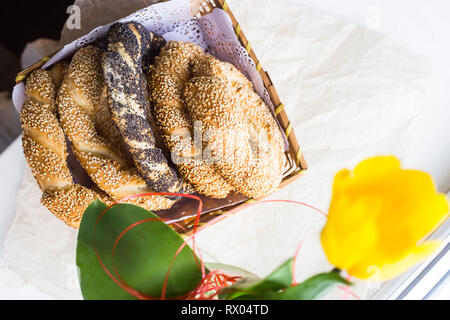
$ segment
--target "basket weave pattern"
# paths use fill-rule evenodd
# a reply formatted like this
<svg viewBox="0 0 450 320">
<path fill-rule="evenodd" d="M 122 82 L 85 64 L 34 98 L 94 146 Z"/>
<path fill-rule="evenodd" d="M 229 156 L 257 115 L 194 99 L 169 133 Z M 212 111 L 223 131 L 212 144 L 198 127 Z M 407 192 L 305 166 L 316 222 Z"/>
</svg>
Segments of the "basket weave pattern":
<svg viewBox="0 0 450 320">
<path fill-rule="evenodd" d="M 236 35 L 241 44 L 255 63 L 256 68 L 260 75 L 274 107 L 274 115 L 279 123 L 287 138 L 289 149 L 286 153 L 287 165 L 284 176 L 279 188 L 282 188 L 298 179 L 308 167 L 294 132 L 293 128 L 285 111 L 284 105 L 281 101 L 268 73 L 264 70 L 249 41 L 246 37 L 239 23 L 233 14 L 225 0 L 209 0 L 209 2 L 193 0 L 192 4 L 199 8 L 193 7 L 192 11 L 202 15 L 206 14 L 215 8 L 219 8 L 225 11 L 230 18 Z M 240 203 L 203 213 L 200 220 L 200 225 L 203 224 L 217 216 L 240 206 L 245 205 L 245 202 L 257 200 L 258 199 L 246 199 L 244 197 Z M 28 75 L 34 70 L 42 67 L 56 52 L 55 52 L 32 65 L 20 72 L 16 77 L 16 84 L 24 81 Z M 195 217 L 191 217 L 179 222 L 184 228 L 183 233 L 189 233 L 192 229 L 195 221 Z"/>
</svg>

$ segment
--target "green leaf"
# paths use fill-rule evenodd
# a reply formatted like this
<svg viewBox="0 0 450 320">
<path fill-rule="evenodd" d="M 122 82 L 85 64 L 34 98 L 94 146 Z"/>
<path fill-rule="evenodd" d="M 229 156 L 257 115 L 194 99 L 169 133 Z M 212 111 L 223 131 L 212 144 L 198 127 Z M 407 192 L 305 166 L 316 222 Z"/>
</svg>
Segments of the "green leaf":
<svg viewBox="0 0 450 320">
<path fill-rule="evenodd" d="M 331 289 L 332 287 L 339 284 L 350 285 L 350 283 L 341 277 L 337 271 L 333 271 L 328 273 L 323 273 L 316 275 L 293 287 L 291 287 L 283 291 L 272 295 L 274 299 L 285 300 L 311 300 L 319 298 L 321 295 L 325 294 L 327 290 Z"/>
<path fill-rule="evenodd" d="M 235 299 L 241 296 L 268 291 L 279 290 L 289 287 L 292 281 L 292 265 L 293 259 L 291 258 L 284 263 L 268 276 L 262 280 L 255 276 L 248 276 L 239 280 L 233 285 L 224 289 L 219 296 L 222 299 Z"/>
<path fill-rule="evenodd" d="M 159 219 L 156 215 L 142 208 L 128 204 L 118 204 L 107 211 L 102 217 L 97 225 L 95 233 L 95 244 L 99 255 L 106 268 L 115 275 L 114 266 L 122 279 L 131 287 L 143 294 L 155 297 L 160 297 L 165 277 L 170 264 L 176 252 L 184 242 L 180 235 L 161 221 L 152 221 L 141 224 L 133 228 L 122 237 L 116 248 L 113 262 L 112 249 L 115 241 L 122 231 L 134 223 L 146 219 Z M 106 209 L 106 205 L 99 201 L 95 201 L 85 210 L 78 235 L 77 256 L 77 264 L 80 270 L 80 284 L 84 299 L 137 299 L 124 290 L 111 279 L 102 268 L 96 256 L 94 248 L 93 230 L 99 215 Z M 194 289 L 201 279 L 201 272 L 198 262 L 189 246 L 185 246 L 173 263 L 167 286 L 166 297 L 168 298 L 182 295 Z"/>
<path fill-rule="evenodd" d="M 327 289 L 336 284 L 350 284 L 346 280 L 341 277 L 337 271 L 326 273 L 318 274 L 295 286 L 291 286 L 292 280 L 292 267 L 293 259 L 289 259 L 263 280 L 253 275 L 249 275 L 239 280 L 233 285 L 223 289 L 219 296 L 220 299 L 231 300 L 251 300 L 255 299 L 270 300 L 308 300 L 315 299 Z"/>
<path fill-rule="evenodd" d="M 261 291 L 270 290 L 277 290 L 285 288 L 291 285 L 292 281 L 292 267 L 293 259 L 291 258 L 284 263 L 268 276 L 253 287 L 253 290 Z"/>
<path fill-rule="evenodd" d="M 349 285 L 350 283 L 341 277 L 337 271 L 333 271 L 328 273 L 322 273 L 314 276 L 295 286 L 289 287 L 283 290 L 272 290 L 260 292 L 255 292 L 239 296 L 237 299 L 242 300 L 311 300 L 319 298 L 320 296 L 324 294 L 335 285 L 342 284 Z"/>
</svg>

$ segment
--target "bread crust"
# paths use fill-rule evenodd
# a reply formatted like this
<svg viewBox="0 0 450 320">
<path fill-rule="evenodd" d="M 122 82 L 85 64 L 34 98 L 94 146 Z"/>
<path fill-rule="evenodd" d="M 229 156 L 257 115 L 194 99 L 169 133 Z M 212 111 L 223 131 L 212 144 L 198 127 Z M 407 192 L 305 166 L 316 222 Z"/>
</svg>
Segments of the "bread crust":
<svg viewBox="0 0 450 320">
<path fill-rule="evenodd" d="M 152 44 L 150 37 L 155 35 L 147 32 L 142 25 L 134 22 L 124 24 L 120 23 L 113 24 L 107 33 L 108 47 L 103 55 L 102 62 L 105 80 L 108 87 L 108 105 L 110 109 L 112 119 L 119 131 L 136 166 L 139 173 L 151 188 L 159 192 L 192 193 L 192 188 L 181 179 L 176 171 L 166 159 L 161 149 L 156 146 L 156 138 L 148 121 L 147 106 L 148 102 L 143 89 L 145 79 L 142 70 L 142 60 Z"/>
<path fill-rule="evenodd" d="M 278 126 L 268 107 L 253 90 L 252 85 L 242 73 L 231 64 L 222 62 L 210 55 L 205 55 L 195 61 L 192 68 L 192 79 L 188 81 L 184 93 L 186 104 L 193 120 L 202 122 L 205 130 L 212 133 L 210 139 L 205 143 L 205 147 L 211 150 L 211 154 L 216 158 L 216 167 L 224 178 L 239 192 L 251 198 L 256 198 L 264 196 L 274 191 L 282 181 L 284 146 L 282 136 Z"/>
<path fill-rule="evenodd" d="M 155 60 L 155 64 L 149 76 L 149 90 L 152 104 L 154 111 L 155 121 L 166 144 L 176 162 L 179 171 L 183 178 L 190 182 L 197 192 L 215 198 L 225 198 L 233 188 L 216 170 L 213 163 L 208 163 L 203 157 L 202 148 L 194 145 L 193 123 L 186 109 L 183 96 L 184 86 L 191 76 L 191 63 L 204 54 L 202 48 L 192 43 L 170 41 L 162 50 L 160 54 Z"/>
<path fill-rule="evenodd" d="M 48 71 L 37 69 L 28 78 L 25 86 L 27 98 L 21 110 L 20 118 L 23 131 L 22 140 L 23 151 L 28 164 L 43 193 L 41 203 L 58 218 L 71 227 L 78 228 L 84 211 L 92 201 L 97 199 L 110 204 L 111 200 L 106 194 L 89 189 L 74 183 L 66 162 L 67 156 L 67 148 L 64 133 L 57 118 L 55 100 L 56 88 Z M 58 78 L 62 75 L 56 75 L 56 71 L 52 71 Z"/>
<path fill-rule="evenodd" d="M 82 166 L 95 183 L 115 200 L 117 200 L 138 194 L 154 192 L 139 175 L 137 169 L 130 165 L 128 158 L 123 158 L 123 150 L 118 152 L 108 139 L 97 130 L 95 118 L 99 111 L 106 112 L 101 104 L 102 91 L 104 87 L 103 71 L 101 65 L 101 58 L 102 52 L 99 48 L 89 45 L 78 50 L 73 57 L 58 94 L 58 109 L 63 129 L 73 146 L 74 153 Z M 175 201 L 162 196 L 155 195 L 128 200 L 124 202 L 138 205 L 148 210 L 158 210 L 170 208 Z M 112 127 L 108 127 L 110 138 L 118 139 L 117 134 Z"/>
</svg>

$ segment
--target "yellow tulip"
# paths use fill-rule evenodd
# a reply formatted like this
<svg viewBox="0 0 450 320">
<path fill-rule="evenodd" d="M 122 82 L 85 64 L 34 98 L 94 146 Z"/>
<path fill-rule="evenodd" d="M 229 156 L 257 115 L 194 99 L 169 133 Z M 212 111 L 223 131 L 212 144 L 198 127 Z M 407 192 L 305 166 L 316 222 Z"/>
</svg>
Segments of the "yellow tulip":
<svg viewBox="0 0 450 320">
<path fill-rule="evenodd" d="M 321 242 L 329 262 L 353 276 L 363 279 L 367 279 L 373 276 L 381 280 L 386 280 L 401 274 L 414 264 L 430 255 L 440 244 L 436 241 L 420 242 L 447 217 L 449 208 L 445 195 L 436 193 L 431 177 L 426 173 L 419 171 L 402 169 L 398 160 L 394 157 L 375 157 L 363 161 L 354 169 L 353 173 L 348 170 L 343 170 L 337 173 L 333 186 L 333 196 L 330 204 L 328 220 L 321 234 Z"/>
</svg>

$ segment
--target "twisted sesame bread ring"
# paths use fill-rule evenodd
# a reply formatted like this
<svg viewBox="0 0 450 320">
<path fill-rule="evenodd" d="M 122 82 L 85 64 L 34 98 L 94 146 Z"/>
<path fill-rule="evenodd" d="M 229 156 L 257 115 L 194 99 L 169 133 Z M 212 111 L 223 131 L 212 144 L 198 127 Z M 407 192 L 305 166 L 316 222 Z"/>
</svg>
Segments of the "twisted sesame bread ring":
<svg viewBox="0 0 450 320">
<path fill-rule="evenodd" d="M 109 96 L 108 103 L 113 121 L 118 129 L 140 174 L 153 189 L 159 192 L 171 192 L 190 193 L 193 189 L 187 184 L 183 183 L 182 179 L 178 176 L 176 170 L 170 166 L 161 149 L 156 147 L 156 141 L 150 124 L 148 120 L 147 107 L 148 101 L 145 97 L 144 86 L 144 75 L 142 69 L 142 60 L 152 44 L 151 40 L 155 35 L 147 31 L 141 24 L 131 22 L 126 24 L 118 23 L 112 25 L 107 34 L 108 48 L 103 54 L 102 65 Z M 157 41 L 158 47 L 161 41 Z"/>
<path fill-rule="evenodd" d="M 182 42 L 169 42 L 162 50 L 160 54 L 155 60 L 155 65 L 149 76 L 149 89 L 156 122 L 167 146 L 172 154 L 172 158 L 177 165 L 180 173 L 187 181 L 191 183 L 197 192 L 215 198 L 225 198 L 233 188 L 215 169 L 214 164 L 208 163 L 202 159 L 202 148 L 194 145 L 193 138 L 193 123 L 189 117 L 183 101 L 183 92 L 185 84 L 191 76 L 190 64 L 204 54 L 202 49 L 194 44 Z"/>
<path fill-rule="evenodd" d="M 53 65 L 48 71 L 49 74 L 55 87 L 56 91 L 59 89 L 68 66 L 68 64 L 66 60 L 61 60 Z"/>
<path fill-rule="evenodd" d="M 134 165 L 133 161 L 126 149 L 126 147 L 120 134 L 120 133 L 111 118 L 111 115 L 107 103 L 107 89 L 106 84 L 103 88 L 102 93 L 93 118 L 96 131 L 107 140 L 110 145 L 114 146 L 114 150 L 124 161 L 127 167 L 133 167 Z"/>
<path fill-rule="evenodd" d="M 266 195 L 275 190 L 282 180 L 284 147 L 282 136 L 277 124 L 267 107 L 262 100 L 253 90 L 251 84 L 244 75 L 231 64 L 222 62 L 211 56 L 205 55 L 194 62 L 192 69 L 194 78 L 189 81 L 185 90 L 185 100 L 193 120 L 202 121 L 204 128 L 212 133 L 207 145 L 214 157 L 218 159 L 216 166 L 224 178 L 239 192 L 249 197 L 260 197 Z"/>
<path fill-rule="evenodd" d="M 101 50 L 93 46 L 87 46 L 78 50 L 73 57 L 58 94 L 58 110 L 64 131 L 73 145 L 74 153 L 80 163 L 95 183 L 103 190 L 116 200 L 137 194 L 154 192 L 138 174 L 136 168 L 130 167 L 128 161 L 121 156 L 106 139 L 96 130 L 94 116 L 99 109 L 104 82 L 101 64 Z M 169 209 L 175 201 L 161 196 L 151 196 L 133 199 L 126 201 L 151 210 Z M 111 136 L 118 136 L 114 132 Z"/>
<path fill-rule="evenodd" d="M 110 204 L 110 198 L 101 192 L 96 192 L 74 183 L 66 162 L 67 150 L 64 134 L 56 116 L 55 100 L 56 88 L 48 71 L 38 69 L 29 76 L 25 86 L 27 98 L 21 110 L 20 118 L 23 131 L 22 141 L 23 149 L 27 162 L 43 193 L 41 203 L 45 206 L 57 217 L 71 227 L 78 228 L 84 211 L 91 202 L 97 199 Z"/>
</svg>

